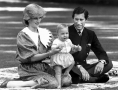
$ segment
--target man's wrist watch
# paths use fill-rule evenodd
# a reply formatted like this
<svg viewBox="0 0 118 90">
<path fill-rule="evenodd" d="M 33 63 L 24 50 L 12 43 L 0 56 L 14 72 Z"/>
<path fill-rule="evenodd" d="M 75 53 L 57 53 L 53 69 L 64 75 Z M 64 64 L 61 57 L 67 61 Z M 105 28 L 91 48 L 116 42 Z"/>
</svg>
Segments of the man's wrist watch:
<svg viewBox="0 0 118 90">
<path fill-rule="evenodd" d="M 102 63 L 105 65 L 107 63 L 105 62 L 107 61 L 103 60 L 98 61 Z"/>
</svg>

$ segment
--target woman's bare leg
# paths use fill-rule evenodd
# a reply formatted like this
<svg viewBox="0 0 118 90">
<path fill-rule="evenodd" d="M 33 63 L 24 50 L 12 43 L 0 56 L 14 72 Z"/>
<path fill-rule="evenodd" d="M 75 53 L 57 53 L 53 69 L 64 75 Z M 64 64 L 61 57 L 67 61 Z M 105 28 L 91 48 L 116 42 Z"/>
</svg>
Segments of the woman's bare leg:
<svg viewBox="0 0 118 90">
<path fill-rule="evenodd" d="M 33 86 L 37 84 L 38 83 L 32 80 L 29 81 L 9 81 L 7 84 L 8 89 L 9 88 L 13 88 L 24 87 L 29 87 Z"/>
</svg>

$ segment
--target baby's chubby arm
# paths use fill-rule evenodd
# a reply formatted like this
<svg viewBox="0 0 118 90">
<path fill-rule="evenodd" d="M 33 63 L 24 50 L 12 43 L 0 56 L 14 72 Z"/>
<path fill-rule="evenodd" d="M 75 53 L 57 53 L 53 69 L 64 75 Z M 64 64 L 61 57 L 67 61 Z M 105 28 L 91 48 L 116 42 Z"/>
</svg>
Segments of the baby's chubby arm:
<svg viewBox="0 0 118 90">
<path fill-rule="evenodd" d="M 78 51 L 81 51 L 82 49 L 82 47 L 78 44 L 79 45 L 74 45 L 70 39 L 68 39 L 68 41 L 71 47 L 71 49 L 70 53 L 72 54 Z"/>
<path fill-rule="evenodd" d="M 52 44 L 51 49 L 51 51 L 55 51 L 56 50 L 58 54 L 62 49 L 62 45 L 59 44 L 61 44 L 58 39 L 55 39 Z M 55 54 L 56 54 L 56 53 L 55 52 Z"/>
</svg>

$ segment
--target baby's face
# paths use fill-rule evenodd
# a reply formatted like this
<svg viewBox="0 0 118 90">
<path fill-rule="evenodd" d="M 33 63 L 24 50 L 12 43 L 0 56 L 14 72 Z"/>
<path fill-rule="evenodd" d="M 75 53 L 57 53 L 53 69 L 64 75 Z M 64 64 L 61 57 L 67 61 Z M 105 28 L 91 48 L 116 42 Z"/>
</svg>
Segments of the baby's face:
<svg viewBox="0 0 118 90">
<path fill-rule="evenodd" d="M 58 38 L 62 41 L 66 41 L 69 37 L 69 35 L 68 28 L 64 28 L 60 30 L 59 30 L 58 34 Z"/>
</svg>

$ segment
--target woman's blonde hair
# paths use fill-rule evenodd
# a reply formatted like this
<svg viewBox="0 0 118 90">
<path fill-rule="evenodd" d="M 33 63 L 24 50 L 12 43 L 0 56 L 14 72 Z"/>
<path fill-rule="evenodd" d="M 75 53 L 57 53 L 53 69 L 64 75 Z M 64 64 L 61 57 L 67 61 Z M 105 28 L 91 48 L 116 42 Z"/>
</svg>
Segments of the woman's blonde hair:
<svg viewBox="0 0 118 90">
<path fill-rule="evenodd" d="M 34 3 L 27 5 L 24 10 L 23 13 L 23 22 L 27 27 L 29 23 L 28 22 L 29 19 L 36 17 L 43 17 L 46 13 L 46 11 L 40 6 L 37 4 Z"/>
</svg>

